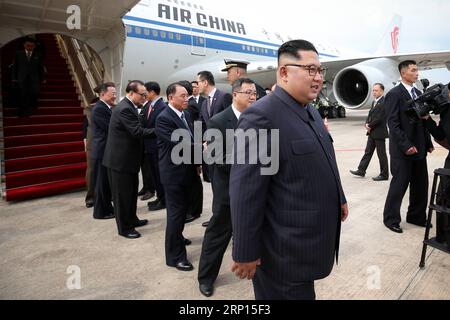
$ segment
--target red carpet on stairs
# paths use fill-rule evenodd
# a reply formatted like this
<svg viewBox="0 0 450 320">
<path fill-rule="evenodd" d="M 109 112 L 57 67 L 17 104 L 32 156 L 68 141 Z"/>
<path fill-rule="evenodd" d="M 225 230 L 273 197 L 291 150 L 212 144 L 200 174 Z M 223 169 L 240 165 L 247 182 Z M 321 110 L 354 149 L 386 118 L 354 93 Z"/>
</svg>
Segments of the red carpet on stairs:
<svg viewBox="0 0 450 320">
<path fill-rule="evenodd" d="M 15 41 L 2 47 L 2 94 L 6 103 L 3 108 L 4 158 L 5 177 L 3 185 L 6 189 L 3 196 L 8 201 L 24 200 L 39 197 L 43 197 L 73 190 L 78 190 L 85 187 L 86 158 L 82 134 L 83 110 L 65 59 L 61 55 L 54 35 L 44 34 L 37 36 L 38 40 L 43 43 L 45 50 L 45 58 L 44 63 L 47 70 L 46 83 L 42 86 L 37 109 L 31 117 L 25 118 L 16 117 L 17 109 L 8 105 L 10 90 L 7 85 L 9 78 L 8 65 L 12 63 L 14 55 L 19 43 Z"/>
</svg>

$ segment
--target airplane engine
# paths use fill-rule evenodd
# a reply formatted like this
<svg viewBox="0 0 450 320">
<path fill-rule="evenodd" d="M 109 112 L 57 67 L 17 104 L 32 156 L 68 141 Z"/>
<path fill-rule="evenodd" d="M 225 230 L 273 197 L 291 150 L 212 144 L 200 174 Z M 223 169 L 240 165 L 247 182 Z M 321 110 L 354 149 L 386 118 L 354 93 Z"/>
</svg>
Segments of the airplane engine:
<svg viewBox="0 0 450 320">
<path fill-rule="evenodd" d="M 398 62 L 385 58 L 377 58 L 359 63 L 341 70 L 334 79 L 333 84 L 333 92 L 336 99 L 340 104 L 349 109 L 354 109 L 369 108 L 373 99 L 372 92 L 372 88 L 375 83 L 382 83 L 385 87 L 385 93 L 392 89 L 399 78 L 397 66 Z"/>
</svg>

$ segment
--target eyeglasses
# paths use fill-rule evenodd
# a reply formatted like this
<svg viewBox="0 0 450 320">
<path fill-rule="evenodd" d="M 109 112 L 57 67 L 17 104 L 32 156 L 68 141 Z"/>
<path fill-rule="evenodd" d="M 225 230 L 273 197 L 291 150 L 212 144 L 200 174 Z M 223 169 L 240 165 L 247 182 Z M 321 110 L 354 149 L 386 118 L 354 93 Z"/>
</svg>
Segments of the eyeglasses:
<svg viewBox="0 0 450 320">
<path fill-rule="evenodd" d="M 146 92 L 142 93 L 140 93 L 136 92 L 136 94 L 140 95 L 141 97 L 146 98 L 147 97 L 147 93 Z"/>
<path fill-rule="evenodd" d="M 309 75 L 313 77 L 318 73 L 324 78 L 326 74 L 327 69 L 325 68 L 319 68 L 313 65 L 309 65 L 293 64 L 286 64 L 285 67 L 290 66 L 304 68 L 304 69 L 309 71 Z"/>
<path fill-rule="evenodd" d="M 258 93 L 255 91 L 236 91 L 236 93 L 240 93 L 245 94 L 251 96 L 255 96 L 256 98 L 258 97 Z"/>
</svg>

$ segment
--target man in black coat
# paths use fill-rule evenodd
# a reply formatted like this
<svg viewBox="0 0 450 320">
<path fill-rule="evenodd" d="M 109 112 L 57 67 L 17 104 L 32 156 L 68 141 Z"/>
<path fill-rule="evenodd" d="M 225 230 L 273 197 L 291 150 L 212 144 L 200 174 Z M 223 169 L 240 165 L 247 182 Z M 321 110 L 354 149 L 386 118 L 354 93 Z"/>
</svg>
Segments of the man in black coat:
<svg viewBox="0 0 450 320">
<path fill-rule="evenodd" d="M 108 178 L 108 169 L 102 164 L 104 156 L 106 144 L 108 136 L 108 132 L 112 109 L 115 105 L 116 95 L 116 90 L 113 83 L 99 85 L 98 89 L 100 96 L 100 100 L 97 102 L 92 111 L 92 135 L 91 158 L 94 165 L 94 171 L 93 175 L 94 179 L 95 193 L 93 213 L 94 219 L 107 219 L 114 218 L 114 212 L 112 204 L 112 200 L 111 189 Z"/>
<path fill-rule="evenodd" d="M 158 138 L 159 156 L 159 161 L 161 180 L 165 191 L 167 211 L 167 220 L 165 240 L 165 246 L 166 264 L 179 270 L 184 271 L 190 271 L 194 268 L 187 258 L 186 246 L 190 241 L 183 237 L 183 232 L 190 201 L 189 189 L 192 185 L 195 178 L 199 173 L 199 167 L 193 164 L 194 144 L 193 133 L 193 129 L 189 124 L 191 123 L 188 113 L 183 111 L 187 106 L 189 96 L 185 87 L 178 83 L 173 83 L 167 89 L 168 106 L 158 117 L 156 123 L 156 133 Z M 175 151 L 175 155 L 180 155 L 188 159 L 178 162 L 179 159 L 174 159 L 172 154 L 175 148 L 179 148 L 181 145 L 185 148 L 180 152 Z M 183 136 L 177 141 L 173 141 L 173 135 L 183 133 Z M 200 143 L 200 151 L 200 155 L 202 151 Z"/>
<path fill-rule="evenodd" d="M 111 188 L 117 226 L 119 235 L 132 239 L 138 238 L 142 235 L 134 229 L 148 223 L 148 220 L 139 220 L 136 214 L 137 204 L 137 197 L 139 182 L 138 175 L 140 168 L 143 150 L 143 137 L 154 135 L 154 129 L 150 129 L 142 128 L 138 111 L 138 105 L 142 105 L 145 101 L 147 93 L 144 85 L 141 81 L 133 80 L 127 86 L 126 91 L 127 95 L 114 109 L 112 113 L 109 126 L 108 135 L 104 156 L 103 165 L 108 168 L 108 176 Z"/>
<path fill-rule="evenodd" d="M 386 118 L 384 108 L 384 84 L 378 83 L 373 86 L 373 94 L 375 99 L 367 117 L 366 122 L 367 135 L 368 137 L 364 156 L 361 160 L 357 170 L 356 171 L 350 170 L 351 173 L 358 176 L 364 177 L 374 152 L 376 149 L 380 165 L 380 173 L 377 177 L 371 178 L 375 181 L 379 181 L 388 180 L 389 176 L 387 155 L 386 152 L 385 139 L 389 137 L 386 125 Z"/>
<path fill-rule="evenodd" d="M 156 135 L 152 135 L 144 138 L 144 160 L 149 171 L 151 181 L 155 188 L 157 199 L 147 203 L 149 211 L 157 211 L 166 208 L 165 201 L 164 189 L 161 182 L 159 168 L 159 163 L 157 139 Z M 142 124 L 144 128 L 155 129 L 156 125 L 156 119 L 167 106 L 160 94 L 161 90 L 160 85 L 156 82 L 147 82 L 145 86 L 147 90 L 150 100 L 142 110 L 141 114 Z"/>
<path fill-rule="evenodd" d="M 201 107 L 205 98 L 201 95 L 199 93 L 199 89 L 198 82 L 196 81 L 191 81 L 192 91 L 192 95 L 189 99 L 188 104 L 188 110 L 190 114 L 192 122 L 193 121 L 198 121 L 200 116 Z"/>
<path fill-rule="evenodd" d="M 254 138 L 248 139 L 236 132 L 235 145 L 235 162 L 232 166 L 230 180 L 230 197 L 233 237 L 233 263 L 232 270 L 240 278 L 253 279 L 255 299 L 315 299 L 314 280 L 321 279 L 329 275 L 338 256 L 341 222 L 348 217 L 348 208 L 342 187 L 331 138 L 318 111 L 310 103 L 318 96 L 323 84 L 325 70 L 321 66 L 317 50 L 310 42 L 302 40 L 293 40 L 282 45 L 278 52 L 277 86 L 273 94 L 257 101 L 240 116 L 238 128 Z M 258 150 L 257 141 L 260 146 L 267 143 L 266 153 L 271 155 L 269 164 L 260 153 L 248 154 L 252 149 Z M 257 164 L 248 163 L 252 157 L 257 157 Z"/>
<path fill-rule="evenodd" d="M 36 45 L 34 40 L 30 38 L 25 40 L 23 45 L 24 49 L 16 52 L 12 72 L 12 78 L 13 84 L 17 85 L 19 90 L 19 105 L 18 116 L 27 116 L 31 115 L 37 104 L 37 100 L 40 92 L 40 86 L 44 81 L 44 68 L 43 59 L 40 53 L 35 49 Z"/>
<path fill-rule="evenodd" d="M 422 120 L 412 123 L 404 111 L 408 109 L 408 101 L 420 95 L 420 91 L 413 86 L 418 79 L 418 67 L 415 61 L 408 60 L 399 63 L 399 71 L 403 80 L 387 94 L 385 100 L 385 110 L 387 117 L 389 129 L 389 146 L 391 162 L 391 171 L 392 177 L 383 213 L 385 226 L 394 232 L 402 233 L 400 209 L 404 195 L 409 185 L 410 191 L 410 201 L 406 217 L 406 222 L 425 227 L 428 192 L 428 186 L 427 153 L 434 150 L 429 133 L 426 129 Z"/>
<path fill-rule="evenodd" d="M 227 130 L 235 130 L 237 126 L 239 117 L 256 99 L 257 92 L 254 82 L 247 78 L 240 78 L 232 86 L 233 101 L 232 105 L 220 113 L 212 117 L 209 121 L 208 128 L 220 130 L 221 136 L 215 137 L 214 141 L 222 149 L 217 151 L 216 157 L 217 161 L 214 165 L 212 184 L 213 196 L 213 215 L 206 229 L 203 242 L 199 265 L 198 279 L 200 292 L 204 295 L 208 297 L 212 295 L 214 290 L 214 283 L 219 273 L 223 257 L 232 235 L 232 231 L 229 192 L 229 182 L 231 166 L 230 162 L 232 149 L 234 141 L 234 134 L 228 139 Z"/>
<path fill-rule="evenodd" d="M 199 117 L 199 121 L 202 121 L 202 129 L 204 133 L 207 129 L 207 123 L 211 117 L 227 108 L 231 105 L 232 101 L 231 95 L 220 90 L 215 87 L 215 81 L 214 77 L 211 72 L 207 71 L 200 71 L 197 76 L 197 80 L 199 88 L 199 93 L 205 97 L 201 107 L 201 111 Z M 205 182 L 210 182 L 212 172 L 210 172 L 209 167 L 204 163 L 202 166 L 203 178 Z"/>
</svg>

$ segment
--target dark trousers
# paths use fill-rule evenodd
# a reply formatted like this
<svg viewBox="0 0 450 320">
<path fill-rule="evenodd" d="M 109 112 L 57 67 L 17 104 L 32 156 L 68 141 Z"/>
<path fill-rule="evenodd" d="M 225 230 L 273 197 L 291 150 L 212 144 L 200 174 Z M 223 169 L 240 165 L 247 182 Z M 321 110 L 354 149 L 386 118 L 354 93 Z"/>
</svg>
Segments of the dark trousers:
<svg viewBox="0 0 450 320">
<path fill-rule="evenodd" d="M 198 280 L 200 284 L 212 285 L 215 281 L 219 273 L 225 251 L 226 251 L 232 235 L 232 228 L 230 207 L 224 205 L 219 208 L 218 212 L 214 212 L 205 231 L 199 265 Z"/>
<path fill-rule="evenodd" d="M 37 104 L 38 97 L 40 92 L 40 84 L 41 83 L 27 79 L 24 81 L 19 83 L 19 103 L 18 116 L 27 116 L 31 115 L 36 108 Z"/>
<path fill-rule="evenodd" d="M 315 300 L 316 296 L 315 297 L 314 281 L 308 281 L 298 282 L 286 280 L 283 281 L 281 278 L 276 278 L 271 274 L 261 268 L 257 267 L 258 268 L 252 281 L 256 300 Z"/>
<path fill-rule="evenodd" d="M 410 190 L 409 205 L 406 218 L 407 222 L 420 223 L 425 223 L 426 219 L 426 213 L 428 194 L 428 175 L 426 158 L 414 161 L 406 159 L 391 158 L 391 171 L 392 177 L 384 209 L 384 224 L 390 226 L 401 223 L 401 218 L 400 211 L 402 200 L 409 185 Z"/>
<path fill-rule="evenodd" d="M 189 200 L 188 215 L 190 215 L 196 217 L 201 215 L 203 208 L 203 185 L 201 179 L 199 175 L 195 175 L 194 180 L 192 185 L 189 189 Z"/>
<path fill-rule="evenodd" d="M 102 159 L 93 159 L 94 163 L 95 191 L 96 196 L 94 201 L 93 214 L 94 218 L 101 218 L 105 216 L 114 214 L 114 210 L 112 204 L 112 200 L 111 189 L 108 177 L 108 169 L 102 165 Z"/>
<path fill-rule="evenodd" d="M 151 153 L 149 154 L 145 154 L 146 158 L 147 159 L 148 159 L 149 170 L 151 178 L 153 184 L 153 188 L 156 192 L 157 199 L 165 203 L 165 197 L 164 188 L 161 182 L 159 167 L 159 164 L 158 153 Z"/>
<path fill-rule="evenodd" d="M 86 151 L 86 155 L 87 167 L 85 176 L 86 182 L 86 192 L 85 203 L 93 203 L 95 198 L 95 182 L 96 180 L 94 174 L 94 162 L 95 161 L 90 158 L 90 151 Z"/>
<path fill-rule="evenodd" d="M 143 153 L 143 157 L 141 163 L 143 187 L 144 190 L 150 192 L 155 192 L 155 182 L 152 176 L 151 171 L 151 166 L 149 154 L 145 153 Z"/>
<path fill-rule="evenodd" d="M 189 203 L 189 196 L 187 190 L 190 187 L 179 185 L 164 185 L 167 211 L 167 221 L 165 239 L 165 246 L 166 264 L 169 266 L 175 266 L 178 262 L 182 262 L 187 260 L 186 248 L 184 242 L 183 232 Z"/>
<path fill-rule="evenodd" d="M 137 197 L 139 181 L 138 174 L 121 173 L 108 168 L 108 175 L 112 193 L 112 197 L 114 205 L 115 215 L 117 225 L 119 233 L 125 233 L 135 229 L 135 225 L 139 219 L 136 214 L 137 206 Z"/>
<path fill-rule="evenodd" d="M 363 157 L 360 162 L 358 169 L 359 170 L 365 173 L 367 169 L 372 158 L 373 154 L 376 149 L 379 160 L 380 168 L 380 176 L 385 177 L 389 177 L 388 161 L 386 151 L 385 143 L 385 139 L 375 139 L 369 136 L 367 142 L 364 156 Z"/>
<path fill-rule="evenodd" d="M 203 162 L 202 165 L 202 170 L 203 180 L 206 182 L 211 182 L 211 178 L 212 174 L 210 174 L 209 169 L 210 166 Z"/>
</svg>

